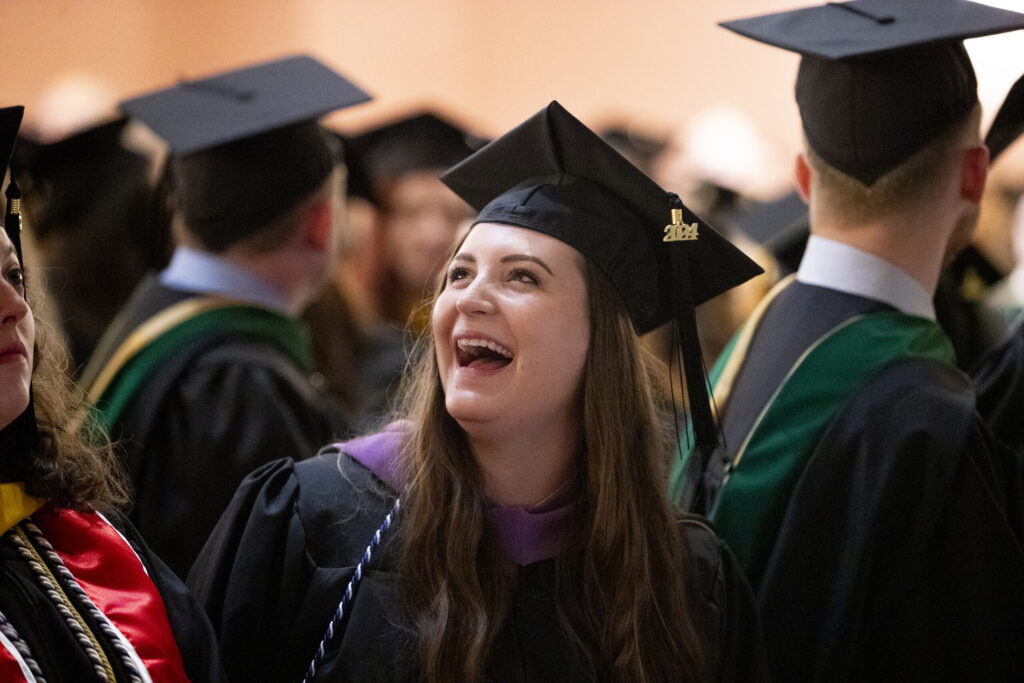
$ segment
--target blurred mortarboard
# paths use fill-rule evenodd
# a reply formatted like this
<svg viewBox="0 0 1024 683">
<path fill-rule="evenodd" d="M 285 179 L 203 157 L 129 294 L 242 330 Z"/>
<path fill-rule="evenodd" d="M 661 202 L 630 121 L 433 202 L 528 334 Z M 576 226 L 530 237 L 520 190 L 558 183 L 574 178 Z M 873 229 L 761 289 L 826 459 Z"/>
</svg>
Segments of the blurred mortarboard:
<svg viewBox="0 0 1024 683">
<path fill-rule="evenodd" d="M 190 81 L 121 102 L 123 111 L 141 121 L 167 142 L 173 158 L 181 211 L 190 227 L 214 252 L 274 219 L 318 186 L 335 166 L 332 153 L 317 119 L 331 111 L 370 100 L 367 93 L 310 56 L 292 56 Z"/>
<path fill-rule="evenodd" d="M 146 185 L 148 164 L 146 156 L 123 145 L 121 139 L 129 119 L 122 117 L 84 129 L 54 142 L 42 143 L 29 136 L 20 136 L 12 164 L 16 168 L 19 181 L 27 198 L 36 193 L 43 199 L 42 214 L 33 211 L 33 235 L 43 240 L 50 230 L 76 224 L 86 214 L 110 200 L 111 195 Z"/>
<path fill-rule="evenodd" d="M 451 121 L 433 112 L 423 111 L 376 127 L 344 139 L 344 155 L 349 174 L 349 194 L 362 197 L 374 203 L 378 202 L 377 191 L 380 183 L 417 171 L 449 168 L 482 147 L 487 141 L 470 133 Z"/>
<path fill-rule="evenodd" d="M 694 306 L 763 272 L 761 268 L 692 212 L 673 194 L 665 191 L 559 104 L 553 103 L 446 172 L 441 179 L 457 194 L 480 212 L 474 223 L 488 222 L 528 228 L 557 238 L 583 254 L 604 272 L 621 298 L 638 333 L 643 334 L 673 319 L 678 322 L 689 398 L 697 444 L 703 446 L 717 439 L 707 398 L 703 364 L 694 319 Z"/>
<path fill-rule="evenodd" d="M 992 122 L 985 138 L 985 142 L 990 151 L 990 164 L 998 157 L 1024 133 L 1024 76 L 1021 76 L 1010 89 Z"/>
<path fill-rule="evenodd" d="M 19 105 L 0 108 L 0 161 L 3 165 L 0 169 L 0 186 L 10 165 L 25 107 Z M 20 263 L 24 263 L 21 246 L 20 200 L 21 196 L 12 172 L 11 180 L 6 193 L 6 203 L 4 227 L 7 234 L 14 246 Z"/>
<path fill-rule="evenodd" d="M 646 173 L 649 173 L 654 162 L 666 148 L 667 143 L 664 138 L 640 132 L 628 124 L 608 126 L 599 132 L 601 138 L 610 144 L 617 151 Z"/>
<path fill-rule="evenodd" d="M 969 112 L 977 101 L 977 82 L 962 40 L 1024 28 L 1024 14 L 963 0 L 851 0 L 726 22 L 720 25 L 746 37 L 802 54 L 796 85 L 796 97 L 808 143 L 827 163 L 869 186 Z"/>
</svg>

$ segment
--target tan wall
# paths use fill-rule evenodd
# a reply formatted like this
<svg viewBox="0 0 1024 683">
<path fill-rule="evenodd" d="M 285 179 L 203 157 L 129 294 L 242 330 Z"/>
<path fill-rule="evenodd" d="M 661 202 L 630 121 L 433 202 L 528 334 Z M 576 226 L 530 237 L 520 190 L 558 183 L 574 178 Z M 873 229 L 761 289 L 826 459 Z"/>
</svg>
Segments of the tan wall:
<svg viewBox="0 0 1024 683">
<path fill-rule="evenodd" d="M 25 103 L 30 124 L 41 108 L 41 95 L 59 78 L 74 70 L 106 79 L 115 97 L 127 97 L 174 81 L 293 52 L 311 52 L 376 94 L 376 102 L 334 116 L 329 123 L 348 129 L 412 103 L 431 101 L 446 107 L 489 134 L 498 134 L 556 98 L 591 125 L 623 114 L 660 128 L 684 124 L 705 104 L 724 101 L 747 110 L 787 157 L 797 147 L 798 123 L 791 95 L 796 56 L 746 40 L 715 26 L 716 21 L 806 4 L 787 0 L 374 0 L 0 0 L 0 25 L 4 34 L 0 76 L 0 103 Z M 984 96 L 997 100 L 1024 69 L 1024 34 L 1016 33 L 1002 54 L 986 57 L 978 69 Z"/>
</svg>

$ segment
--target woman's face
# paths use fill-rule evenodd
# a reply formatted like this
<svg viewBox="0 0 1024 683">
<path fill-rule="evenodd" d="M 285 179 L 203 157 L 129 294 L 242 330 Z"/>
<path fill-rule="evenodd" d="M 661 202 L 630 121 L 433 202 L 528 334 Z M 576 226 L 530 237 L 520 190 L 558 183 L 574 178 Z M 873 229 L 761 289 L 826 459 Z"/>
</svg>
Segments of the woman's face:
<svg viewBox="0 0 1024 683">
<path fill-rule="evenodd" d="M 0 428 L 6 427 L 25 410 L 28 405 L 33 362 L 34 322 L 31 312 L 24 298 L 23 273 L 12 244 L 5 231 L 0 230 L 0 307 Z"/>
<path fill-rule="evenodd" d="M 535 430 L 540 434 L 553 425 L 576 419 L 576 410 L 589 344 L 590 329 L 586 288 L 580 254 L 562 241 L 529 229 L 486 223 L 474 226 L 449 265 L 445 287 L 434 305 L 432 321 L 438 365 L 448 411 L 471 436 L 477 428 L 493 434 L 508 430 Z"/>
</svg>

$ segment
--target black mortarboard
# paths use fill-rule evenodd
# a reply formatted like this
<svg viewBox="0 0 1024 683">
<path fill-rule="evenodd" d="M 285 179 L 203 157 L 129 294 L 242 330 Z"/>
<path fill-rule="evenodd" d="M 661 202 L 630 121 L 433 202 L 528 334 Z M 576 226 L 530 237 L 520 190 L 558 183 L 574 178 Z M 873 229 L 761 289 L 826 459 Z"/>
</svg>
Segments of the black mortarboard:
<svg viewBox="0 0 1024 683">
<path fill-rule="evenodd" d="M 808 143 L 829 164 L 869 186 L 969 112 L 977 101 L 977 85 L 973 69 L 962 40 L 1024 28 L 1024 14 L 962 0 L 852 0 L 727 22 L 720 25 L 740 34 L 802 55 L 796 86 L 796 97 Z"/>
<path fill-rule="evenodd" d="M 999 156 L 1024 132 L 1024 76 L 1021 76 L 1010 89 L 998 111 L 985 137 L 985 142 L 990 152 L 990 162 L 995 160 Z"/>
<path fill-rule="evenodd" d="M 121 109 L 149 126 L 167 142 L 172 153 L 179 195 L 178 202 L 187 225 L 215 252 L 273 220 L 320 184 L 334 167 L 334 158 L 316 119 L 328 112 L 370 100 L 369 95 L 321 63 L 309 56 L 293 56 L 191 81 L 122 102 Z"/>
<path fill-rule="evenodd" d="M 527 228 L 550 235 L 572 246 L 599 267 L 620 295 L 638 333 L 643 334 L 673 319 L 678 322 L 696 443 L 702 447 L 716 442 L 717 436 L 707 397 L 706 383 L 694 316 L 694 306 L 763 272 L 760 267 L 685 207 L 676 195 L 668 193 L 554 101 L 549 106 L 443 174 L 442 181 L 480 212 L 474 223 L 491 222 Z"/>
<path fill-rule="evenodd" d="M 105 211 L 112 195 L 118 196 L 148 185 L 148 164 L 146 156 L 123 145 L 121 139 L 129 118 L 122 117 L 87 128 L 57 141 L 45 143 L 24 135 L 20 138 L 12 164 L 16 169 L 27 201 L 33 193 L 42 198 L 42 211 L 32 211 L 32 235 L 42 241 L 53 231 L 80 224 L 84 216 Z"/>
<path fill-rule="evenodd" d="M 432 112 L 421 112 L 345 138 L 344 154 L 349 173 L 349 193 L 376 203 L 380 200 L 377 195 L 379 183 L 416 171 L 436 169 L 441 170 L 451 167 L 481 147 L 487 141 L 469 133 L 458 125 Z"/>
<path fill-rule="evenodd" d="M 3 165 L 0 169 L 0 184 L 1 184 L 10 164 L 24 111 L 24 107 L 20 105 L 0 108 L 0 161 Z M 6 195 L 6 205 L 4 226 L 7 234 L 16 249 L 18 259 L 20 263 L 24 264 L 21 246 L 20 194 L 12 172 Z"/>
</svg>

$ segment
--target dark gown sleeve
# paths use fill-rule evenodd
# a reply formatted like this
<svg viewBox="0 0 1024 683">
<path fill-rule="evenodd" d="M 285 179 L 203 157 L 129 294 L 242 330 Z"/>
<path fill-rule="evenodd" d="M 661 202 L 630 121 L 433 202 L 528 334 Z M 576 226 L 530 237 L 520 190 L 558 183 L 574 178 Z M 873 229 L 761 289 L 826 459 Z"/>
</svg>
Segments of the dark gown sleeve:
<svg viewBox="0 0 1024 683">
<path fill-rule="evenodd" d="M 1024 420 L 1021 415 L 1024 404 L 1024 325 L 1019 325 L 1006 341 L 983 356 L 971 371 L 977 394 L 977 409 L 997 437 L 1009 446 L 1020 460 L 1024 463 Z"/>
<path fill-rule="evenodd" d="M 326 449 L 316 457 L 298 464 L 288 459 L 272 462 L 252 473 L 242 483 L 190 572 L 188 583 L 211 618 L 229 676 L 235 681 L 301 681 L 366 544 L 388 512 L 391 500 L 377 489 L 384 488 L 367 470 L 347 456 Z M 390 603 L 390 576 L 370 568 L 361 583 L 348 629 L 364 638 L 338 636 L 322 669 L 324 680 L 385 680 L 386 664 L 397 657 L 388 651 L 395 640 L 383 636 L 375 647 L 373 632 L 388 630 L 376 615 L 393 612 L 378 607 Z M 340 643 L 343 652 L 360 644 L 379 648 L 378 655 L 338 660 L 337 647 Z"/>
<path fill-rule="evenodd" d="M 686 540 L 688 568 L 687 589 L 697 628 L 704 641 L 706 656 L 707 681 L 726 683 L 764 682 L 768 679 L 762 630 L 754 595 L 735 557 L 702 517 L 687 515 L 682 522 Z"/>
<path fill-rule="evenodd" d="M 193 595 L 184 584 L 148 547 L 133 525 L 124 516 L 112 511 L 105 511 L 104 515 L 129 543 L 142 561 L 149 576 L 161 595 L 188 678 L 194 683 L 215 683 L 228 680 L 222 666 L 214 633 L 207 616 Z"/>
<path fill-rule="evenodd" d="M 794 489 L 775 548 L 758 591 L 771 675 L 781 681 L 941 680 L 1020 680 L 1024 667 L 1024 549 L 1021 543 L 1022 493 L 1015 459 L 995 442 L 974 411 L 973 393 L 965 375 L 938 362 L 909 359 L 894 363 L 865 386 L 830 427 Z"/>
<path fill-rule="evenodd" d="M 262 464 L 284 457 L 306 458 L 335 437 L 340 424 L 332 421 L 329 413 L 301 373 L 277 352 L 261 343 L 234 342 L 197 354 L 177 376 L 172 369 L 163 387 L 159 377 L 143 389 L 124 418 L 124 443 L 127 468 L 138 496 L 131 517 L 153 549 L 179 576 L 184 576 L 243 478 Z"/>
</svg>

